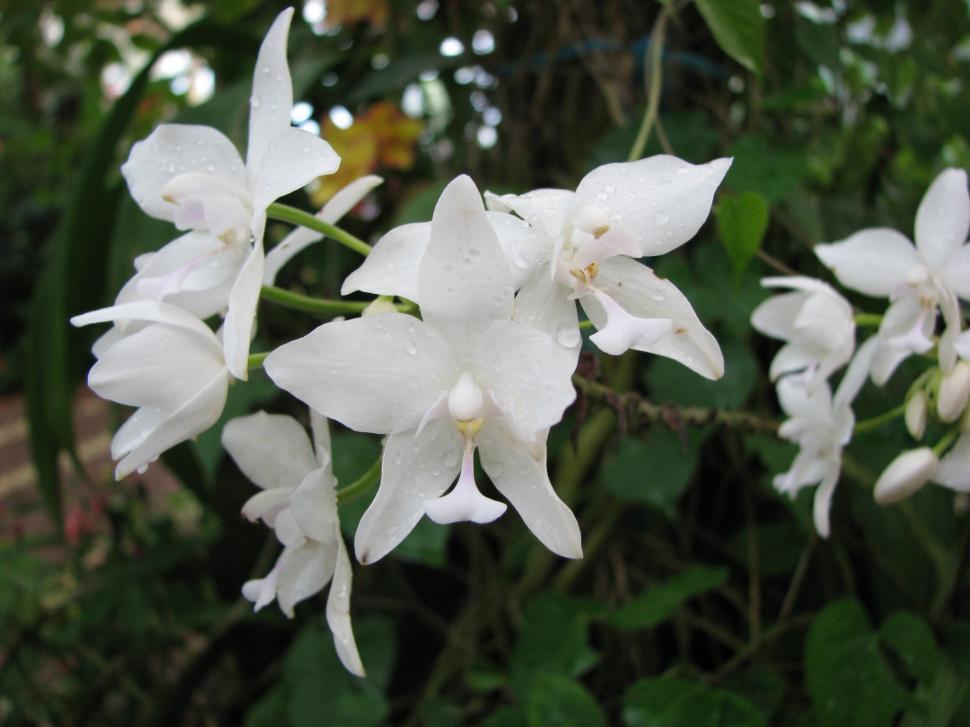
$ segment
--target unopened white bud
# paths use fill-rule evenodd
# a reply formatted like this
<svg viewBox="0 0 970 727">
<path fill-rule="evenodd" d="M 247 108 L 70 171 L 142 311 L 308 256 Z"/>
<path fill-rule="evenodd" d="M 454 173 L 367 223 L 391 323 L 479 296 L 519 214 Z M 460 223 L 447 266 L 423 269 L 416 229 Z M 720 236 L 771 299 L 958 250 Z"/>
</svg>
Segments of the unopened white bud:
<svg viewBox="0 0 970 727">
<path fill-rule="evenodd" d="M 956 421 L 964 410 L 970 397 L 970 362 L 959 360 L 950 371 L 943 375 L 940 383 L 937 400 L 937 412 L 940 419 L 944 422 L 948 423 Z"/>
<path fill-rule="evenodd" d="M 874 498 L 877 503 L 883 505 L 891 504 L 906 498 L 927 484 L 935 474 L 939 465 L 939 459 L 930 447 L 922 447 L 904 452 L 895 458 L 881 475 L 875 485 Z"/>
<path fill-rule="evenodd" d="M 373 315 L 396 312 L 398 310 L 391 299 L 382 296 L 377 298 L 363 309 L 360 316 L 365 317 Z"/>
<path fill-rule="evenodd" d="M 456 421 L 471 421 L 481 417 L 483 404 L 483 392 L 470 373 L 464 371 L 449 393 L 448 402 L 449 412 Z"/>
<path fill-rule="evenodd" d="M 924 434 L 927 420 L 928 400 L 924 391 L 920 389 L 911 397 L 907 403 L 905 411 L 905 422 L 908 432 L 917 440 L 921 439 Z"/>
</svg>

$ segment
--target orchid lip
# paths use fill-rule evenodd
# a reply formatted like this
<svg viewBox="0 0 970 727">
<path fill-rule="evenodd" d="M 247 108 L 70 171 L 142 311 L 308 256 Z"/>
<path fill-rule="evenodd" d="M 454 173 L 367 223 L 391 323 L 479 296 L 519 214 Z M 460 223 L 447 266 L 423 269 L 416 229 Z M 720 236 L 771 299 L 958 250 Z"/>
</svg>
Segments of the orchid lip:
<svg viewBox="0 0 970 727">
<path fill-rule="evenodd" d="M 503 514 L 507 508 L 506 504 L 486 497 L 478 490 L 474 474 L 474 445 L 470 439 L 466 439 L 464 455 L 458 482 L 448 494 L 425 503 L 425 513 L 437 524 L 448 524 L 464 521 L 469 521 L 481 524 L 492 522 Z"/>
</svg>

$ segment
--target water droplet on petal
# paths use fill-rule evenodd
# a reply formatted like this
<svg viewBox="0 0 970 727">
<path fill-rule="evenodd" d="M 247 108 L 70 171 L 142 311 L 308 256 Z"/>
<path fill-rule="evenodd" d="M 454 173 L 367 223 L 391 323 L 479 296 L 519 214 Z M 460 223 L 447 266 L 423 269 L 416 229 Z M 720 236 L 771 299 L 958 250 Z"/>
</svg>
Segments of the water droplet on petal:
<svg viewBox="0 0 970 727">
<path fill-rule="evenodd" d="M 655 290 L 650 293 L 651 299 L 655 301 L 659 302 L 664 300 L 664 295 L 660 290 Z"/>
<path fill-rule="evenodd" d="M 557 330 L 556 339 L 559 344 L 567 348 L 573 348 L 579 344 L 581 339 L 579 331 L 575 326 L 569 325 L 564 325 Z"/>
<path fill-rule="evenodd" d="M 655 216 L 654 220 L 657 226 L 662 226 L 666 225 L 669 221 L 669 215 L 663 212 L 658 212 Z"/>
</svg>

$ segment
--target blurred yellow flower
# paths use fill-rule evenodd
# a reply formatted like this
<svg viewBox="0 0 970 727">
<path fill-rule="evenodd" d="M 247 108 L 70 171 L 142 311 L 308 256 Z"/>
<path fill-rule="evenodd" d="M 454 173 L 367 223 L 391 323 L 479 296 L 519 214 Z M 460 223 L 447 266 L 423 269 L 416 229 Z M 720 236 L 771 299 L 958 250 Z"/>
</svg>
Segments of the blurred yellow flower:
<svg viewBox="0 0 970 727">
<path fill-rule="evenodd" d="M 314 205 L 321 206 L 338 191 L 354 180 L 381 168 L 401 170 L 408 170 L 414 165 L 416 144 L 424 126 L 422 122 L 406 117 L 392 102 L 382 101 L 373 105 L 364 113 L 356 118 L 353 124 L 345 129 L 337 128 L 330 119 L 326 119 L 323 126 L 323 136 L 341 157 L 341 165 L 336 173 L 319 179 L 319 187 L 310 195 Z"/>
<path fill-rule="evenodd" d="M 368 22 L 376 28 L 383 28 L 386 24 L 389 13 L 389 7 L 388 0 L 328 0 L 327 7 L 326 24 L 330 27 L 364 21 Z"/>
</svg>

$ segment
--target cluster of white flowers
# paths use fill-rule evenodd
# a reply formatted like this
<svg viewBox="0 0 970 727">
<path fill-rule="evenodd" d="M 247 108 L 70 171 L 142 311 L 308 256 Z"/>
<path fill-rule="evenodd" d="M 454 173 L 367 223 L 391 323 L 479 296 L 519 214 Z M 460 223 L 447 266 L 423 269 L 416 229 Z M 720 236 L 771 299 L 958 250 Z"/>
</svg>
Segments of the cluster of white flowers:
<svg viewBox="0 0 970 727">
<path fill-rule="evenodd" d="M 575 397 L 572 380 L 582 341 L 577 298 L 596 331 L 589 339 L 607 355 L 634 349 L 670 357 L 711 380 L 724 374 L 721 349 L 677 288 L 637 260 L 673 250 L 694 236 L 709 215 L 715 191 L 730 166 L 729 158 L 695 166 L 670 155 L 599 167 L 582 180 L 575 192 L 547 188 L 520 195 L 482 196 L 470 178 L 459 175 L 442 193 L 430 222 L 391 229 L 343 285 L 342 294 L 361 291 L 415 302 L 421 318 L 378 303 L 357 319 L 331 321 L 267 354 L 263 365 L 271 380 L 309 406 L 314 445 L 296 419 L 262 412 L 230 421 L 221 440 L 239 467 L 262 491 L 247 502 L 242 513 L 271 527 L 284 549 L 270 574 L 245 584 L 242 592 L 258 609 L 275 600 L 288 616 L 296 603 L 331 585 L 326 611 L 340 658 L 351 672 L 363 673 L 349 623 L 351 571 L 340 528 L 327 418 L 354 430 L 385 435 L 379 489 L 356 529 L 354 548 L 360 564 L 374 563 L 396 547 L 425 515 L 437 523 L 490 522 L 505 513 L 507 505 L 481 494 L 475 482 L 475 452 L 493 485 L 546 548 L 569 559 L 582 557 L 577 519 L 553 489 L 546 467 L 546 437 Z M 146 467 L 165 450 L 210 428 L 220 417 L 232 379 L 245 379 L 261 286 L 272 283 L 283 264 L 322 235 L 300 227 L 266 255 L 262 243 L 270 203 L 336 169 L 340 160 L 324 140 L 289 125 L 293 96 L 286 58 L 286 40 L 292 9 L 278 16 L 259 51 L 254 77 L 246 161 L 223 135 L 208 127 L 163 125 L 134 147 L 122 171 L 134 198 L 147 214 L 173 222 L 184 234 L 157 252 L 135 260 L 136 272 L 111 307 L 75 317 L 73 324 L 114 323 L 96 343 L 89 384 L 101 397 L 137 408 L 111 442 L 119 478 Z M 381 180 L 367 176 L 341 191 L 317 216 L 332 224 Z M 222 321 L 215 332 L 206 320 Z M 838 355 L 824 365 L 835 370 Z"/>
<path fill-rule="evenodd" d="M 970 492 L 970 344 L 970 331 L 964 331 L 960 299 L 970 301 L 970 245 L 966 244 L 970 220 L 970 201 L 965 170 L 947 168 L 936 178 L 921 201 L 915 221 L 915 245 L 897 231 L 885 228 L 864 229 L 839 242 L 815 246 L 817 256 L 843 286 L 868 296 L 890 299 L 883 316 L 861 314 L 860 319 L 878 321 L 878 330 L 856 349 L 856 317 L 849 302 L 825 282 L 803 277 L 764 279 L 766 286 L 790 288 L 794 291 L 769 298 L 754 311 L 751 324 L 763 334 L 786 341 L 772 362 L 770 375 L 776 379 L 780 404 L 788 416 L 778 433 L 801 447 L 791 469 L 775 478 L 775 487 L 793 495 L 806 485 L 818 484 L 814 510 L 816 528 L 822 536 L 828 536 L 830 501 L 841 470 L 842 452 L 857 427 L 851 405 L 868 377 L 879 387 L 886 383 L 903 360 L 918 354 L 930 365 L 910 386 L 905 401 L 887 417 L 877 417 L 874 423 L 904 415 L 907 429 L 916 440 L 923 439 L 929 418 L 935 420 L 942 434 L 936 444 L 908 450 L 896 457 L 879 477 L 874 490 L 875 501 L 885 505 L 903 499 L 931 481 L 964 493 Z M 833 398 L 828 379 L 846 363 L 848 367 Z M 942 313 L 942 331 L 936 333 Z"/>
</svg>

